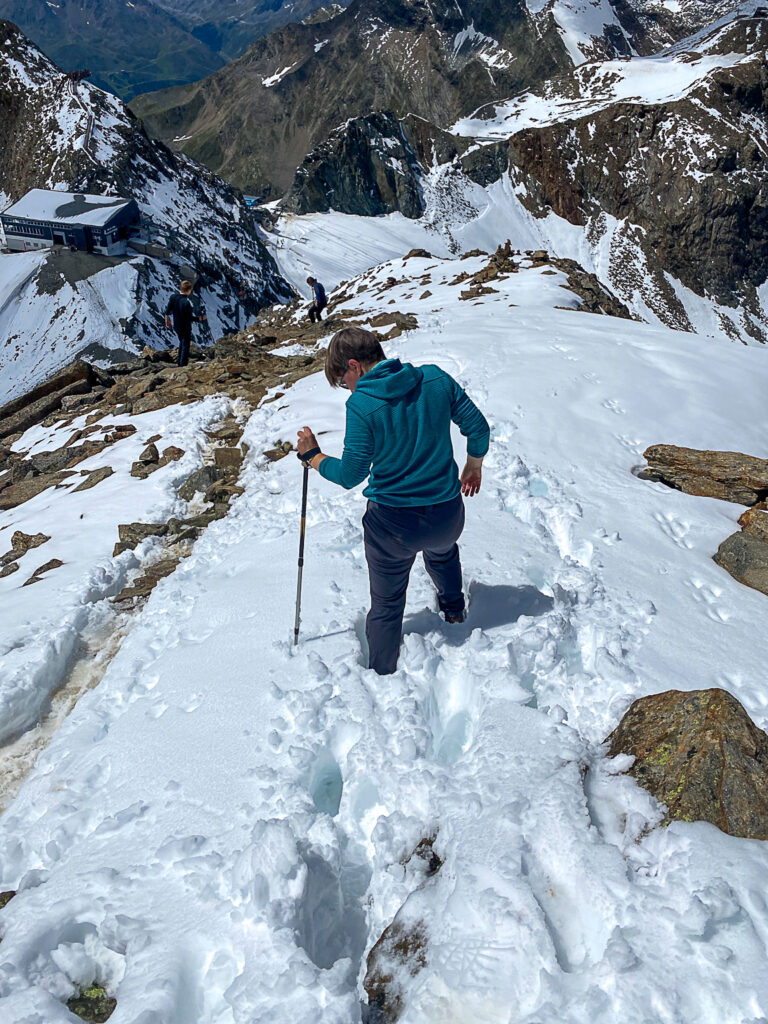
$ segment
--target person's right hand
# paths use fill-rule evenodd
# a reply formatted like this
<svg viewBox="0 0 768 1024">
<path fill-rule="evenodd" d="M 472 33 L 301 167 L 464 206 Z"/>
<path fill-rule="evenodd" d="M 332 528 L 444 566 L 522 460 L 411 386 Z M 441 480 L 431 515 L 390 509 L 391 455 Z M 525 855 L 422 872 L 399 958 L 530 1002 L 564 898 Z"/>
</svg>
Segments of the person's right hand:
<svg viewBox="0 0 768 1024">
<path fill-rule="evenodd" d="M 471 497 L 478 493 L 481 487 L 482 479 L 482 460 L 473 458 L 468 456 L 465 466 L 460 476 L 461 486 L 461 492 L 464 496 Z"/>
</svg>

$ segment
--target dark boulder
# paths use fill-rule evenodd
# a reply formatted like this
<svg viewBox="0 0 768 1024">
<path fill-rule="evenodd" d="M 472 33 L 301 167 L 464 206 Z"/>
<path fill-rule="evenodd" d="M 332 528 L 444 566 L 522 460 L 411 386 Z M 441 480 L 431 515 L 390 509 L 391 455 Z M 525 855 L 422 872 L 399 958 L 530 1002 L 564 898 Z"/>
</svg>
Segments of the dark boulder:
<svg viewBox="0 0 768 1024">
<path fill-rule="evenodd" d="M 213 484 L 220 480 L 223 474 L 221 470 L 213 466 L 204 466 L 193 473 L 192 473 L 178 490 L 179 497 L 187 501 L 191 501 L 197 492 L 205 493 Z"/>
<path fill-rule="evenodd" d="M 636 759 L 628 772 L 667 807 L 670 820 L 707 821 L 731 835 L 756 839 L 768 839 L 768 736 L 753 723 L 738 700 L 725 690 L 715 688 L 687 692 L 672 690 L 638 699 L 631 706 L 616 729 L 608 738 L 610 757 L 628 753 Z"/>
<path fill-rule="evenodd" d="M 739 582 L 768 595 L 768 541 L 753 533 L 744 530 L 730 536 L 722 542 L 712 559 Z"/>
</svg>

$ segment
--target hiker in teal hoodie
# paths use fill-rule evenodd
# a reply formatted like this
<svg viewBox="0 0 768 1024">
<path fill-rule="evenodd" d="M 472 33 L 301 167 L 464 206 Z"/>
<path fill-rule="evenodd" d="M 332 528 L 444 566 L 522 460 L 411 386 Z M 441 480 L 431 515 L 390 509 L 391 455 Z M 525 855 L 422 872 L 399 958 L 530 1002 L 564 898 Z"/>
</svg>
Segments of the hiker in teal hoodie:
<svg viewBox="0 0 768 1024">
<path fill-rule="evenodd" d="M 369 500 L 363 520 L 365 552 L 369 570 L 371 606 L 366 623 L 370 667 L 382 675 L 396 671 L 409 574 L 417 553 L 422 551 L 424 564 L 437 589 L 439 607 L 448 623 L 464 622 L 465 606 L 457 541 L 464 527 L 463 495 L 472 497 L 481 487 L 483 458 L 489 447 L 490 428 L 483 415 L 451 376 L 434 364 L 418 367 L 385 357 L 378 335 L 359 328 L 346 328 L 333 335 L 326 355 L 325 372 L 331 386 L 346 388 L 351 392 L 346 404 L 346 429 L 341 460 L 323 454 L 311 429 L 305 426 L 298 434 L 298 454 L 327 479 L 349 490 L 369 478 L 364 494 Z M 467 461 L 460 475 L 454 460 L 450 432 L 453 421 L 467 439 Z"/>
</svg>

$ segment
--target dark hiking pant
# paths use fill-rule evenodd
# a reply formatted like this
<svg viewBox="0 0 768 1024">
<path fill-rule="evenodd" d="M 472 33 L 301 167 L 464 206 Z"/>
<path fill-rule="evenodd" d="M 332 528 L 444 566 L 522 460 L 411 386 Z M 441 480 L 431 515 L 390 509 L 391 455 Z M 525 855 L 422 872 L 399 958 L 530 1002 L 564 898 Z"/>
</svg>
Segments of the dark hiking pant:
<svg viewBox="0 0 768 1024">
<path fill-rule="evenodd" d="M 191 339 L 191 328 L 187 331 L 181 329 L 176 331 L 179 341 L 178 362 L 178 366 L 185 366 L 188 364 Z"/>
<path fill-rule="evenodd" d="M 461 569 L 457 540 L 464 527 L 464 507 L 462 497 L 458 496 L 450 501 L 434 505 L 403 507 L 392 507 L 369 501 L 363 520 L 366 559 L 369 570 L 371 606 L 366 623 L 366 633 L 369 649 L 369 667 L 382 675 L 393 673 L 397 666 L 409 574 L 417 553 L 422 552 L 426 570 L 437 588 L 439 608 L 445 613 L 456 614 L 464 608 Z"/>
<path fill-rule="evenodd" d="M 322 320 L 322 312 L 326 305 L 320 305 L 316 302 L 313 302 L 308 309 L 308 314 L 309 318 L 312 323 L 319 322 Z"/>
</svg>

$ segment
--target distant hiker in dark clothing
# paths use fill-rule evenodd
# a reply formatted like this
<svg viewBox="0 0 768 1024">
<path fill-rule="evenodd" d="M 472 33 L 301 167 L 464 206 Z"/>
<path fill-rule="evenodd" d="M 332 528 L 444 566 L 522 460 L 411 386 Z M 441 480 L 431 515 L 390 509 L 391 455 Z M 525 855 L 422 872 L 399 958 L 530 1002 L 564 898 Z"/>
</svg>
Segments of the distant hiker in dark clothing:
<svg viewBox="0 0 768 1024">
<path fill-rule="evenodd" d="M 320 322 L 322 318 L 321 314 L 328 304 L 325 290 L 322 284 L 311 276 L 307 278 L 307 282 L 312 289 L 313 296 L 313 300 L 308 309 L 308 315 L 311 322 Z"/>
<path fill-rule="evenodd" d="M 188 363 L 193 321 L 202 322 L 206 320 L 206 314 L 196 315 L 190 297 L 194 286 L 192 281 L 185 280 L 180 283 L 179 292 L 170 298 L 165 311 L 165 323 L 167 328 L 171 329 L 171 320 L 179 341 L 178 366 L 186 366 Z"/>
<path fill-rule="evenodd" d="M 483 415 L 452 377 L 435 365 L 415 366 L 385 357 L 377 334 L 358 328 L 343 328 L 333 336 L 326 354 L 325 372 L 331 386 L 347 388 L 351 393 L 346 404 L 346 429 L 342 459 L 328 457 L 321 451 L 309 426 L 298 433 L 298 450 L 323 477 L 348 489 L 371 477 L 364 493 L 369 500 L 363 520 L 365 552 L 369 570 L 371 605 L 366 624 L 370 667 L 381 675 L 396 671 L 409 574 L 417 553 L 421 550 L 426 568 L 437 589 L 439 606 L 449 624 L 465 621 L 465 605 L 457 540 L 464 527 L 463 495 L 474 496 L 481 488 L 483 458 L 489 447 L 490 428 Z M 453 421 L 467 439 L 467 461 L 460 475 L 454 460 L 450 430 Z"/>
</svg>

